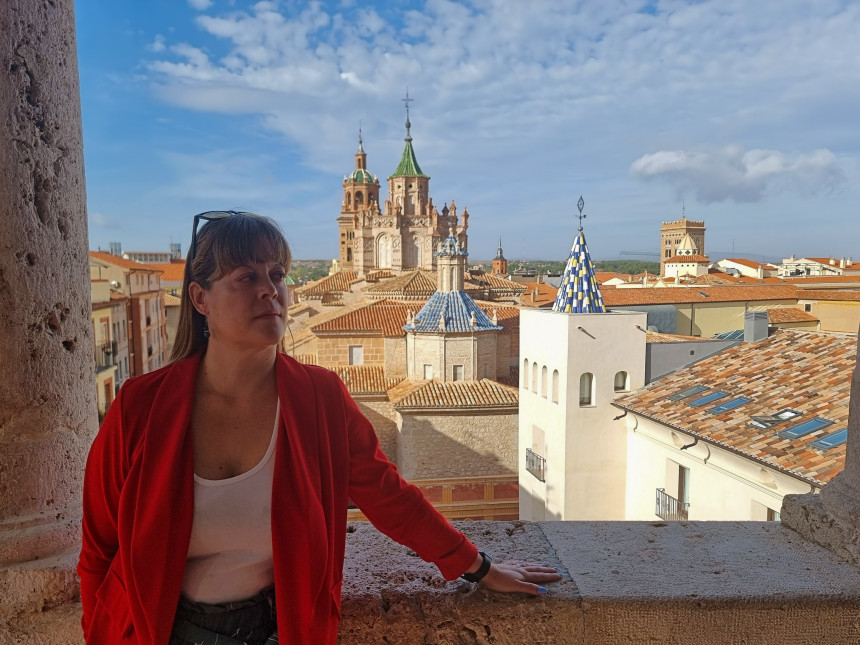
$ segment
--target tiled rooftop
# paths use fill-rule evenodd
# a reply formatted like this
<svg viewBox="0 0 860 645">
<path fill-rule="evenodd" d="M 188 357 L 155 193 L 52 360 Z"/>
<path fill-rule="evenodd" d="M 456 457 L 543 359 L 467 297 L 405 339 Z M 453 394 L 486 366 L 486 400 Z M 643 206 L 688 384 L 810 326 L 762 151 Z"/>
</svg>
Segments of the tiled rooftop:
<svg viewBox="0 0 860 645">
<path fill-rule="evenodd" d="M 409 332 L 464 332 L 501 330 L 501 326 L 493 324 L 489 317 L 475 302 L 472 298 L 463 291 L 443 292 L 436 291 L 412 320 L 407 322 L 403 329 Z"/>
<path fill-rule="evenodd" d="M 844 467 L 845 443 L 824 451 L 808 445 L 817 439 L 846 427 L 851 378 L 856 358 L 857 336 L 779 329 L 768 338 L 755 343 L 741 343 L 651 383 L 643 389 L 617 399 L 614 404 L 708 441 L 734 450 L 820 485 L 828 481 Z M 724 390 L 730 395 L 702 407 L 694 408 L 686 405 L 691 399 L 672 401 L 667 398 L 696 385 L 704 385 L 709 391 Z M 785 429 L 817 416 L 833 421 L 832 425 L 799 438 L 788 439 L 778 436 Z M 765 429 L 750 427 L 751 416 L 771 415 L 788 408 L 800 411 L 803 415 Z M 751 397 L 752 401 L 720 414 L 708 413 L 712 407 L 737 396 Z"/>
<path fill-rule="evenodd" d="M 710 259 L 708 257 L 696 254 L 691 254 L 689 255 L 675 255 L 665 259 L 665 264 L 672 263 L 710 263 Z"/>
<path fill-rule="evenodd" d="M 772 269 L 774 266 L 766 263 L 756 262 L 756 261 L 743 258 L 726 258 L 726 261 L 741 265 L 753 269 L 757 269 L 761 267 L 765 269 L 765 270 Z"/>
<path fill-rule="evenodd" d="M 161 279 L 162 282 L 171 282 L 182 283 L 184 279 L 185 265 L 184 259 L 183 261 L 167 263 L 155 263 L 147 265 L 162 270 Z"/>
<path fill-rule="evenodd" d="M 676 304 L 714 302 L 736 302 L 778 300 L 796 300 L 798 289 L 792 285 L 758 285 L 754 286 L 710 286 L 699 289 L 695 287 L 607 289 L 603 293 L 606 306 L 629 306 L 653 304 Z"/>
<path fill-rule="evenodd" d="M 364 291 L 368 296 L 377 298 L 386 297 L 429 298 L 437 289 L 435 273 L 419 269 L 390 279 L 384 280 L 378 284 L 368 288 Z"/>
<path fill-rule="evenodd" d="M 376 332 L 388 337 L 399 337 L 404 335 L 403 327 L 406 323 L 409 310 L 414 314 L 421 308 L 421 302 L 400 302 L 387 299 L 370 303 L 343 313 L 343 315 L 314 324 L 311 318 L 311 330 L 316 334 L 328 332 Z"/>
<path fill-rule="evenodd" d="M 832 284 L 855 283 L 860 283 L 860 275 L 844 275 L 840 276 L 823 276 L 807 277 L 809 276 L 797 277 L 787 276 L 783 279 L 792 283 L 800 285 L 811 284 Z"/>
<path fill-rule="evenodd" d="M 344 293 L 350 290 L 350 284 L 356 280 L 356 273 L 350 270 L 348 271 L 340 271 L 298 288 L 296 291 L 302 298 L 320 298 L 327 293 L 334 292 Z"/>
<path fill-rule="evenodd" d="M 163 295 L 164 307 L 181 306 L 181 297 L 177 296 L 170 293 L 164 293 Z"/>
<path fill-rule="evenodd" d="M 509 408 L 518 406 L 518 389 L 489 379 L 483 379 L 479 381 L 462 381 L 442 383 L 438 381 L 405 381 L 388 391 L 389 397 L 397 408 L 450 408 L 455 407 L 459 409 L 480 408 Z"/>
<path fill-rule="evenodd" d="M 139 271 L 156 272 L 161 273 L 160 265 L 146 264 L 132 261 L 106 252 L 96 251 L 89 251 L 90 258 L 125 269 Z"/>
<path fill-rule="evenodd" d="M 346 386 L 351 395 L 386 395 L 388 391 L 398 383 L 399 379 L 385 378 L 383 366 L 374 366 L 358 365 L 356 366 L 333 366 L 329 368 L 336 372 Z"/>
<path fill-rule="evenodd" d="M 701 337 L 664 333 L 647 330 L 646 333 L 646 343 L 664 343 L 687 342 L 700 342 L 708 340 Z"/>
<path fill-rule="evenodd" d="M 559 290 L 551 285 L 544 283 L 530 282 L 520 283 L 527 288 L 521 296 L 520 301 L 521 306 L 532 308 L 550 307 L 553 303 Z"/>
<path fill-rule="evenodd" d="M 798 300 L 805 300 L 840 301 L 860 301 L 860 291 L 852 290 L 846 290 L 824 289 L 820 290 L 812 289 L 798 289 Z"/>
<path fill-rule="evenodd" d="M 767 309 L 769 323 L 774 324 L 802 322 L 819 322 L 820 319 L 805 311 L 794 307 L 779 307 Z"/>
</svg>

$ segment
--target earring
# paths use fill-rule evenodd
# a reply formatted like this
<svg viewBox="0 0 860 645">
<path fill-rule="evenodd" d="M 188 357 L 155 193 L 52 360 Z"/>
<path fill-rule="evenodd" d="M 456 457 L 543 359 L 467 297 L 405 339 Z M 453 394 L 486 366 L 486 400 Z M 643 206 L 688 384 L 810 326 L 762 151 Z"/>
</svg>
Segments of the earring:
<svg viewBox="0 0 860 645">
<path fill-rule="evenodd" d="M 204 339 L 208 339 L 210 336 L 210 332 L 208 324 L 208 318 L 204 316 L 203 327 L 203 335 Z"/>
</svg>

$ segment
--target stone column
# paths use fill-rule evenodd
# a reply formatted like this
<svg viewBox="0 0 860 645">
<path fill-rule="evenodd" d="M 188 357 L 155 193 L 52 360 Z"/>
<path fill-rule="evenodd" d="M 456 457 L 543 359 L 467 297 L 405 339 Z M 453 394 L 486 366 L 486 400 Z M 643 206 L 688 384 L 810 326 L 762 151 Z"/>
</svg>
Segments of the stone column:
<svg viewBox="0 0 860 645">
<path fill-rule="evenodd" d="M 87 451 L 97 427 L 92 330 L 90 308 L 83 156 L 73 0 L 1 0 L 0 5 L 0 211 L 0 619 L 59 603 L 77 595 L 75 571 L 80 531 L 82 475 Z"/>
<path fill-rule="evenodd" d="M 796 530 L 804 537 L 830 549 L 845 559 L 860 566 L 860 362 L 853 371 L 849 408 L 848 437 L 844 470 L 821 489 L 820 495 L 791 495 L 784 498 L 782 514 L 782 523 Z"/>
</svg>

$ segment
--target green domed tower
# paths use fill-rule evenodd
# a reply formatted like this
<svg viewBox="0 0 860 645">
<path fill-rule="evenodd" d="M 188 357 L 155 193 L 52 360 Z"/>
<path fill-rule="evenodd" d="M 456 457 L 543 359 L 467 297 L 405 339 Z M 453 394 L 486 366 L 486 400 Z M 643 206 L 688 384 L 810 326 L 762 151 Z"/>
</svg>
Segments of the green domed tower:
<svg viewBox="0 0 860 645">
<path fill-rule="evenodd" d="M 355 168 L 352 173 L 344 178 L 343 184 L 344 196 L 342 204 L 341 215 L 338 220 L 340 238 L 339 243 L 340 266 L 345 269 L 352 269 L 354 261 L 355 232 L 359 225 L 359 218 L 363 213 L 379 213 L 379 180 L 367 170 L 365 153 L 360 128 L 359 130 L 359 146 L 355 156 Z"/>
</svg>

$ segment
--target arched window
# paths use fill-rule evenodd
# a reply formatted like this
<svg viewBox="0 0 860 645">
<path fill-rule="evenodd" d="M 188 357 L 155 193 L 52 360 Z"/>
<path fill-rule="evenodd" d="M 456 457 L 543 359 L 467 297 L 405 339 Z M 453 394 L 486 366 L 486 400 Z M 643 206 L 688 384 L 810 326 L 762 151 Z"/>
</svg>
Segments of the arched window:
<svg viewBox="0 0 860 645">
<path fill-rule="evenodd" d="M 594 377 L 592 373 L 582 373 L 580 380 L 580 406 L 589 406 L 594 405 Z"/>
<path fill-rule="evenodd" d="M 557 404 L 559 401 L 559 374 L 558 370 L 554 370 L 552 376 L 552 402 Z"/>
<path fill-rule="evenodd" d="M 547 399 L 547 383 L 548 371 L 546 366 L 543 366 L 541 373 L 541 396 Z"/>
<path fill-rule="evenodd" d="M 363 198 L 363 193 L 361 192 L 357 192 L 355 196 L 355 201 L 356 207 L 363 204 L 364 199 Z"/>
<path fill-rule="evenodd" d="M 350 193 L 347 193 L 347 197 L 346 201 L 347 205 L 347 208 L 351 208 L 351 205 L 352 197 Z"/>
<path fill-rule="evenodd" d="M 620 371 L 616 373 L 614 380 L 614 391 L 616 392 L 629 391 L 629 379 L 627 371 Z"/>
<path fill-rule="evenodd" d="M 531 386 L 531 390 L 533 393 L 537 393 L 538 381 L 538 367 L 536 363 L 532 363 Z"/>
<path fill-rule="evenodd" d="M 523 363 L 522 378 L 522 386 L 524 390 L 527 390 L 529 385 L 528 381 L 529 371 L 529 363 L 528 359 L 524 359 Z"/>
</svg>

